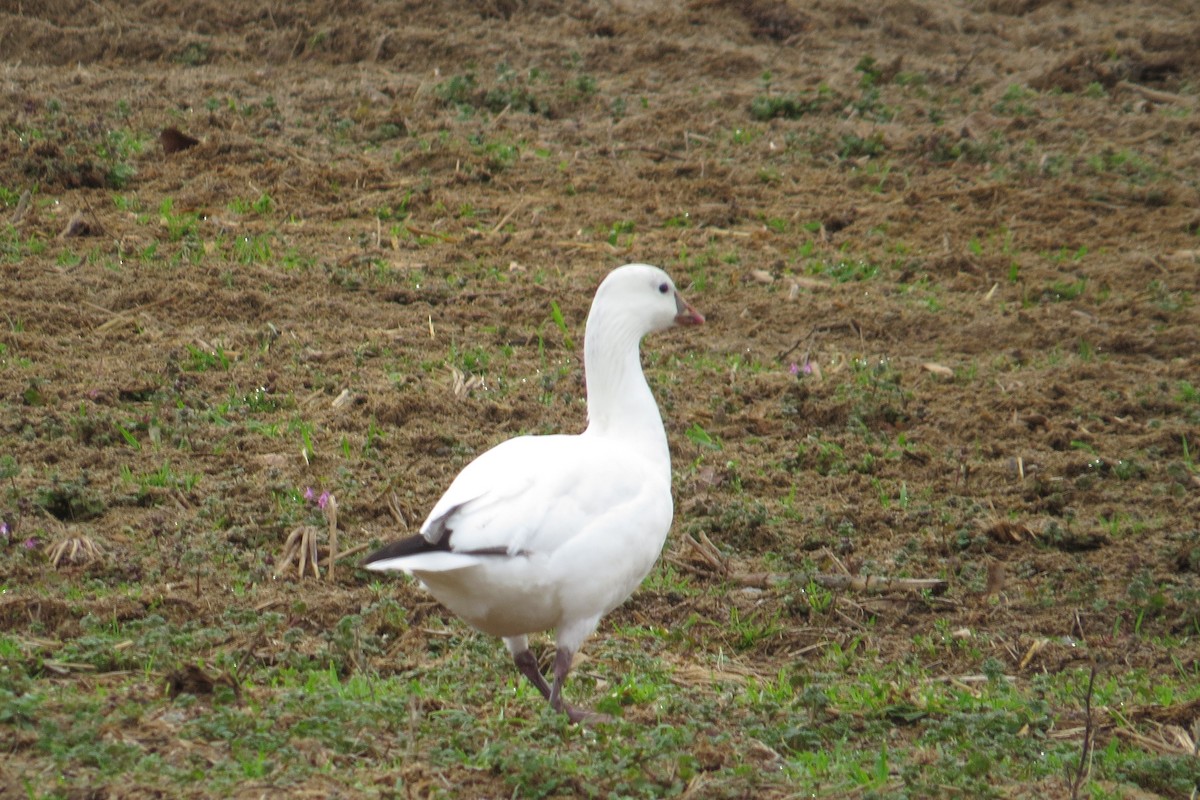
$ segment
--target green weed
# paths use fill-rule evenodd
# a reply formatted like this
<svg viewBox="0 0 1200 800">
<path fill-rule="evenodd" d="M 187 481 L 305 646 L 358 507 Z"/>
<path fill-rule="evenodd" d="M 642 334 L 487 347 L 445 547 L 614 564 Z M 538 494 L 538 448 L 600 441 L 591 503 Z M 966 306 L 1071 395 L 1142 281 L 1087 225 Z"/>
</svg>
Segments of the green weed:
<svg viewBox="0 0 1200 800">
<path fill-rule="evenodd" d="M 829 87 L 823 84 L 815 90 L 801 95 L 781 95 L 765 94 L 757 96 L 751 101 L 750 114 L 755 120 L 764 121 L 777 118 L 794 120 L 810 114 L 819 113 L 836 104 L 838 99 Z"/>
<path fill-rule="evenodd" d="M 698 423 L 694 423 L 685 433 L 688 439 L 703 449 L 716 450 L 722 449 L 721 442 L 712 436 L 702 427 Z"/>
<path fill-rule="evenodd" d="M 557 302 L 552 300 L 551 303 L 551 319 L 563 337 L 564 346 L 568 349 L 574 349 L 574 344 L 572 339 L 569 334 L 569 329 L 561 310 Z"/>
<path fill-rule="evenodd" d="M 203 372 L 212 369 L 224 371 L 230 369 L 231 360 L 220 345 L 211 351 L 191 344 L 185 345 L 187 356 L 182 366 L 185 370 L 195 372 Z"/>
</svg>

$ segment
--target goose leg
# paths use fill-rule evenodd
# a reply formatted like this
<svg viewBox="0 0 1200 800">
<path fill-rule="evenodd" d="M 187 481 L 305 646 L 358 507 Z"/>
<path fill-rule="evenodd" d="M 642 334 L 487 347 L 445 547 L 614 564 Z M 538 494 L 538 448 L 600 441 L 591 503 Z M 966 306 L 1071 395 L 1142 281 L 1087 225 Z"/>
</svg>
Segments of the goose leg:
<svg viewBox="0 0 1200 800">
<path fill-rule="evenodd" d="M 545 698 L 549 699 L 551 695 L 551 687 L 547 682 L 541 672 L 536 658 L 530 650 L 526 649 L 513 656 L 514 662 L 519 670 L 538 690 Z"/>
<path fill-rule="evenodd" d="M 527 636 L 520 635 L 511 637 L 504 637 L 504 641 L 519 671 L 536 687 L 543 697 L 550 699 L 551 687 L 541 673 L 537 660 L 529 648 Z"/>
<path fill-rule="evenodd" d="M 557 712 L 566 714 L 572 723 L 590 724 L 600 722 L 612 721 L 612 717 L 596 712 L 571 706 L 563 701 L 561 691 L 567 675 L 571 667 L 574 653 L 567 648 L 559 647 L 556 652 L 554 664 L 554 682 L 548 697 L 551 707 Z"/>
</svg>

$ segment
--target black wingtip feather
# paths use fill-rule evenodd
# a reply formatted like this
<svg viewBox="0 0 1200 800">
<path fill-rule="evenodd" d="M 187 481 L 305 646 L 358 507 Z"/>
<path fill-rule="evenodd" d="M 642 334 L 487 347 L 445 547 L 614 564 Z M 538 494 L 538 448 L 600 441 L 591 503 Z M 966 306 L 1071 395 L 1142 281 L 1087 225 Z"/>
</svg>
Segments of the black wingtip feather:
<svg viewBox="0 0 1200 800">
<path fill-rule="evenodd" d="M 448 539 L 444 539 L 437 544 L 432 544 L 419 534 L 392 542 L 382 547 L 363 559 L 360 565 L 365 566 L 378 561 L 436 551 L 449 551 Z"/>
</svg>

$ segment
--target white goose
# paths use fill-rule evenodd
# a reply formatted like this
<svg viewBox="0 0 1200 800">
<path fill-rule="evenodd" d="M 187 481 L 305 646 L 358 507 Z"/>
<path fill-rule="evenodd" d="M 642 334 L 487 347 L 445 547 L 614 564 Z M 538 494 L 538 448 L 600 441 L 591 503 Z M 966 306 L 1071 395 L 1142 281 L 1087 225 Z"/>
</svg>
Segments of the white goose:
<svg viewBox="0 0 1200 800">
<path fill-rule="evenodd" d="M 575 654 L 603 616 L 628 598 L 650 571 L 664 544 L 673 516 L 669 448 L 659 411 L 640 367 L 639 343 L 646 334 L 679 325 L 702 324 L 705 318 L 684 300 L 665 271 L 645 264 L 630 264 L 613 270 L 599 286 L 587 320 L 584 351 L 589 425 L 581 435 L 520 436 L 493 447 L 465 467 L 434 507 L 417 535 L 386 545 L 363 561 L 370 570 L 400 570 L 416 576 L 439 602 L 481 631 L 504 639 L 518 668 L 556 709 L 578 722 L 601 716 L 565 704 L 561 690 Z M 554 629 L 556 633 L 553 685 L 548 684 L 528 646 L 527 634 Z"/>
</svg>

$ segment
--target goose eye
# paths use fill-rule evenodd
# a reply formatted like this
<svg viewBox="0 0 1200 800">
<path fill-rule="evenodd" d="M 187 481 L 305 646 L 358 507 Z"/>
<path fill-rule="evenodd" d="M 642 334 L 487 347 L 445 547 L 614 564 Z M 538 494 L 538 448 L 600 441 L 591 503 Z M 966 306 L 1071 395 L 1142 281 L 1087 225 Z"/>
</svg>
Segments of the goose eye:
<svg viewBox="0 0 1200 800">
<path fill-rule="evenodd" d="M 669 286 L 665 282 L 659 285 L 658 290 L 660 293 L 665 294 L 669 291 Z"/>
</svg>

